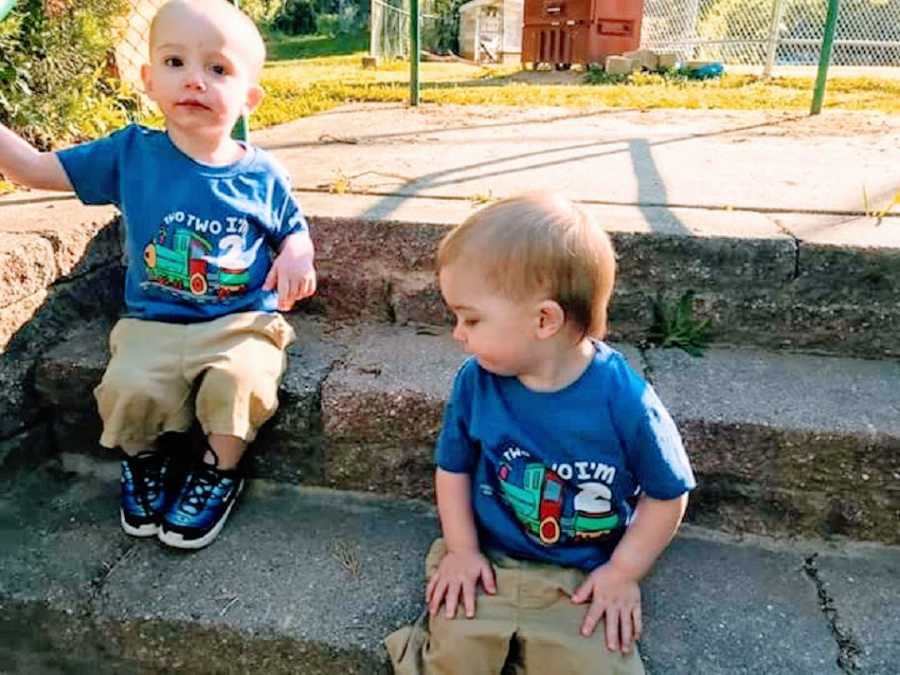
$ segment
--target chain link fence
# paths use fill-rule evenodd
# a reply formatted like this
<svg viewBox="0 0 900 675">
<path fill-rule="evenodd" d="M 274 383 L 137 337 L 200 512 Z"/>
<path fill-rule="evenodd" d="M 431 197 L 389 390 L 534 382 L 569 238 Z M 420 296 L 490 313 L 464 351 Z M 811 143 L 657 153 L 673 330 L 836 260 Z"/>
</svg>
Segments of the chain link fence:
<svg viewBox="0 0 900 675">
<path fill-rule="evenodd" d="M 115 49 L 115 59 L 116 69 L 121 79 L 139 92 L 142 87 L 140 77 L 140 66 L 147 62 L 150 24 L 154 15 L 167 0 L 131 0 L 131 11 L 123 26 L 120 40 Z M 371 7 L 370 36 L 370 50 L 371 54 L 389 58 L 408 58 L 410 23 L 409 0 L 372 0 Z M 422 14 L 422 49 L 437 51 L 439 44 L 448 31 L 447 18 L 428 13 L 428 2 L 419 5 L 426 11 Z"/>
<path fill-rule="evenodd" d="M 143 89 L 140 76 L 140 66 L 148 61 L 150 23 L 158 10 L 167 0 L 131 0 L 131 12 L 123 18 L 120 36 L 114 50 L 115 69 L 120 79 L 135 91 L 140 93 Z M 146 106 L 148 101 L 140 100 L 141 106 Z"/>
<path fill-rule="evenodd" d="M 645 0 L 642 34 L 642 47 L 677 52 L 682 59 L 718 60 L 731 65 L 761 66 L 768 72 L 775 65 L 817 65 L 822 39 L 828 0 Z M 831 64 L 845 66 L 900 66 L 900 0 L 842 0 Z M 371 0 L 371 52 L 373 56 L 406 58 L 409 48 L 409 0 Z M 448 26 L 449 17 L 430 14 L 424 3 L 421 29 L 423 49 L 435 51 L 433 36 L 456 30 L 455 24 Z"/>
<path fill-rule="evenodd" d="M 646 0 L 642 31 L 642 47 L 674 51 L 684 59 L 718 60 L 728 64 L 761 66 L 768 74 L 775 65 L 817 65 L 819 57 L 828 0 Z M 841 66 L 900 66 L 900 0 L 841 0 L 831 64 Z"/>
<path fill-rule="evenodd" d="M 409 0 L 371 0 L 370 25 L 370 54 L 375 57 L 390 59 L 398 58 L 403 59 L 409 57 L 410 41 L 410 7 Z M 430 2 L 420 2 L 421 13 L 420 42 L 422 50 L 438 53 L 446 51 L 447 45 L 455 35 L 456 23 L 450 15 L 440 15 L 432 13 Z"/>
<path fill-rule="evenodd" d="M 677 52 L 682 59 L 716 60 L 733 65 L 761 66 L 766 72 L 779 65 L 817 65 L 828 0 L 646 0 L 642 29 L 642 47 Z M 835 39 L 832 64 L 842 66 L 900 66 L 900 0 L 842 0 Z M 409 53 L 410 0 L 371 0 L 370 54 L 385 58 L 407 58 Z M 117 70 L 124 81 L 140 91 L 140 65 L 146 61 L 150 21 L 165 0 L 132 0 L 132 11 L 127 20 L 115 55 Z M 425 51 L 443 52 L 457 29 L 450 15 L 434 14 L 431 1 L 422 2 L 421 45 Z"/>
</svg>

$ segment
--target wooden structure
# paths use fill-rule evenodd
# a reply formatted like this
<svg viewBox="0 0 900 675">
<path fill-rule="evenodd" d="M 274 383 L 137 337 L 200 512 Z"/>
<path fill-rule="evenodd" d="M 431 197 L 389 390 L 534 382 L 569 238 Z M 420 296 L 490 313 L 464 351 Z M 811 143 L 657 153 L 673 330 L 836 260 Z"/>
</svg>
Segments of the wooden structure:
<svg viewBox="0 0 900 675">
<path fill-rule="evenodd" d="M 575 64 L 604 63 L 607 56 L 616 55 L 639 48 L 641 22 L 645 0 L 525 0 L 524 22 L 522 46 L 522 63 L 535 65 L 548 64 L 563 69 Z"/>
</svg>

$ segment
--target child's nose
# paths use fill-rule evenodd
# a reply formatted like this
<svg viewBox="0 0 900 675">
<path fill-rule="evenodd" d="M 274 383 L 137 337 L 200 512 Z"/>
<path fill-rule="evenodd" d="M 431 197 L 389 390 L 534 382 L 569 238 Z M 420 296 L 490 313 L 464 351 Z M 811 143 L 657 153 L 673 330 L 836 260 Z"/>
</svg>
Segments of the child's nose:
<svg viewBox="0 0 900 675">
<path fill-rule="evenodd" d="M 454 327 L 452 334 L 454 339 L 460 342 L 465 342 L 463 326 L 460 322 L 457 322 Z"/>
<path fill-rule="evenodd" d="M 202 76 L 202 73 L 197 70 L 191 70 L 186 74 L 185 83 L 185 87 L 189 89 L 200 90 L 205 89 L 205 82 Z"/>
</svg>

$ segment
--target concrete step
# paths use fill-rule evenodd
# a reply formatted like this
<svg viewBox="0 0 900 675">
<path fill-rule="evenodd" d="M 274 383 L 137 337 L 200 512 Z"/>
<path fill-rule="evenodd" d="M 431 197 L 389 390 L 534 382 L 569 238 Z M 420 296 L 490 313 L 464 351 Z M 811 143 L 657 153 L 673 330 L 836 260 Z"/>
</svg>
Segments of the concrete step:
<svg viewBox="0 0 900 675">
<path fill-rule="evenodd" d="M 58 461 L 4 483 L 0 493 L 0 663 L 4 672 L 26 675 L 42 672 L 141 673 L 183 672 L 368 674 L 388 672 L 381 639 L 399 625 L 415 620 L 422 606 L 424 553 L 439 529 L 432 510 L 422 502 L 254 481 L 219 539 L 207 549 L 189 554 L 167 550 L 154 541 L 131 540 L 120 531 L 117 512 L 117 464 L 64 454 Z M 640 647 L 649 675 L 760 673 L 775 675 L 862 673 L 881 675 L 895 673 L 900 654 L 900 548 L 794 540 L 788 544 L 760 537 L 736 538 L 687 525 L 643 584 L 645 635 Z"/>
<path fill-rule="evenodd" d="M 87 207 L 72 199 L 56 200 L 19 204 L 5 204 L 0 207 L 0 345 L 0 351 L 13 350 L 29 353 L 55 343 L 54 336 L 78 317 L 113 315 L 121 304 L 123 279 L 119 265 L 121 255 L 116 210 L 112 207 Z"/>
<path fill-rule="evenodd" d="M 714 342 L 875 357 L 900 355 L 900 313 L 895 295 L 900 286 L 900 229 L 874 228 L 866 219 L 790 213 L 770 213 L 649 206 L 604 205 L 590 202 L 581 204 L 611 235 L 618 255 L 618 275 L 610 313 L 612 339 L 636 342 L 645 338 L 652 323 L 654 304 L 672 305 L 688 291 L 695 292 L 695 317 L 710 321 Z M 447 229 L 472 214 L 479 203 L 466 200 L 413 197 L 408 194 L 342 195 L 304 192 L 298 193 L 313 222 L 322 281 L 317 301 L 322 311 L 335 318 L 366 318 L 414 324 L 446 324 L 450 318 L 439 294 L 433 271 L 434 250 Z"/>
<path fill-rule="evenodd" d="M 702 358 L 690 357 L 678 350 L 640 350 L 627 345 L 617 345 L 655 386 L 679 425 L 700 482 L 688 514 L 693 522 L 732 531 L 777 534 L 841 535 L 855 539 L 900 543 L 900 369 L 900 363 L 768 352 L 752 349 L 709 349 Z M 254 474 L 296 482 L 422 498 L 432 490 L 432 449 L 454 373 L 464 357 L 447 332 L 379 324 L 330 329 L 327 324 L 291 316 L 301 340 L 290 351 L 288 372 L 282 385 L 280 411 L 259 439 L 252 454 Z M 50 422 L 57 451 L 96 452 L 99 426 L 91 393 L 105 366 L 107 326 L 90 324 L 44 356 L 35 371 L 35 408 Z"/>
<path fill-rule="evenodd" d="M 631 206 L 585 202 L 583 206 L 611 233 L 618 253 L 619 275 L 611 310 L 611 328 L 614 339 L 636 342 L 648 335 L 655 303 L 672 306 L 686 291 L 694 291 L 696 320 L 710 320 L 715 342 L 876 357 L 900 356 L 900 308 L 895 301 L 900 284 L 900 227 L 878 227 L 862 217 L 660 206 Z M 464 199 L 422 198 L 407 194 L 336 194 L 308 191 L 298 193 L 312 224 L 320 279 L 318 296 L 304 305 L 305 311 L 342 319 L 445 325 L 449 318 L 435 283 L 433 261 L 435 247 L 448 228 L 469 216 L 478 203 Z M 0 346 L 19 351 L 33 344 L 53 343 L 53 335 L 73 312 L 92 316 L 115 315 L 121 303 L 119 228 L 102 226 L 113 219 L 112 211 L 64 200 L 25 204 L 0 201 L 0 261 L 5 272 L 0 277 Z"/>
</svg>

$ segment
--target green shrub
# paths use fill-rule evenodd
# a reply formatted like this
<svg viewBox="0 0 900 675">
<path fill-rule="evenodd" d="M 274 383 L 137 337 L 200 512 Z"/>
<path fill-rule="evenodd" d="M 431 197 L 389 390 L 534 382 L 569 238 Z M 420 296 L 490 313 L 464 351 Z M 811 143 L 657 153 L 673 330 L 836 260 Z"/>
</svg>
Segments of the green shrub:
<svg viewBox="0 0 900 675">
<path fill-rule="evenodd" d="M 602 65 L 596 64 L 590 64 L 587 69 L 584 76 L 584 83 L 594 85 L 616 85 L 626 83 L 631 80 L 631 76 L 627 74 L 610 74 L 606 72 Z"/>
<path fill-rule="evenodd" d="M 329 35 L 333 36 L 338 35 L 341 31 L 340 17 L 336 14 L 318 14 L 315 18 L 315 32 L 321 35 Z"/>
<path fill-rule="evenodd" d="M 135 98 L 121 87 L 110 67 L 110 54 L 116 39 L 116 27 L 129 9 L 128 0 L 73 0 L 67 3 L 46 3 L 41 0 L 22 0 L 0 26 L 0 120 L 40 147 L 49 148 L 64 142 L 102 135 L 126 122 L 129 112 L 135 105 Z M 48 6 L 55 10 L 49 17 L 44 9 Z"/>
<path fill-rule="evenodd" d="M 317 32 L 316 12 L 311 0 L 287 0 L 281 12 L 275 19 L 272 25 L 274 29 L 288 35 L 312 34 Z"/>
<path fill-rule="evenodd" d="M 285 5 L 285 0 L 241 0 L 239 4 L 240 8 L 258 24 L 267 24 L 273 21 Z"/>
<path fill-rule="evenodd" d="M 439 54 L 453 53 L 459 54 L 459 44 L 458 37 L 460 16 L 459 8 L 467 0 L 432 0 L 425 4 L 424 13 L 437 18 L 425 19 L 422 25 L 422 43 L 424 48 Z"/>
</svg>

